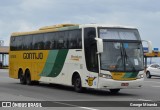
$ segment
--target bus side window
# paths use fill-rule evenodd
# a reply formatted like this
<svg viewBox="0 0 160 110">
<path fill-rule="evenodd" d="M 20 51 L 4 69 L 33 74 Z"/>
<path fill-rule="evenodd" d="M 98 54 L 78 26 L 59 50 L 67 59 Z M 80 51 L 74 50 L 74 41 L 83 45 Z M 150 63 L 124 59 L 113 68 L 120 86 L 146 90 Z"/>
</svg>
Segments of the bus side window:
<svg viewBox="0 0 160 110">
<path fill-rule="evenodd" d="M 69 49 L 73 49 L 73 44 L 74 46 L 73 42 L 74 44 L 73 39 L 73 31 L 67 31 L 69 32 L 68 35 L 68 47 Z"/>
<path fill-rule="evenodd" d="M 58 49 L 66 49 L 67 47 L 66 42 L 67 44 L 67 38 L 65 36 L 65 32 L 61 31 L 63 32 L 58 32 L 58 43 L 57 41 L 58 45 Z"/>
<path fill-rule="evenodd" d="M 64 34 L 64 48 L 67 49 L 68 49 L 68 33 L 69 35 L 68 31 L 65 31 Z"/>
<path fill-rule="evenodd" d="M 50 49 L 51 42 L 50 41 L 46 41 L 44 45 L 44 49 L 48 50 L 49 49 Z"/>
<path fill-rule="evenodd" d="M 78 49 L 82 49 L 82 37 L 81 30 L 77 30 L 76 39 L 77 37 L 76 41 L 77 39 L 76 43 L 77 41 L 77 47 Z"/>
<path fill-rule="evenodd" d="M 22 36 L 24 37 L 23 42 L 23 49 L 26 50 L 31 50 L 32 48 L 32 39 L 33 41 L 32 35 L 24 35 L 26 36 Z"/>
<path fill-rule="evenodd" d="M 33 49 L 36 50 L 42 50 L 44 46 L 43 38 L 43 34 L 35 34 L 37 35 L 33 35 Z"/>
<path fill-rule="evenodd" d="M 44 49 L 50 50 L 53 49 L 57 49 L 57 34 L 58 36 L 57 32 L 53 33 L 48 33 L 44 34 Z"/>
<path fill-rule="evenodd" d="M 83 48 L 82 47 L 82 39 L 81 30 L 74 30 L 74 41 L 73 39 L 74 44 L 74 48 L 79 49 Z"/>
<path fill-rule="evenodd" d="M 16 37 L 17 41 L 16 45 L 17 43 L 17 50 L 22 50 L 23 48 L 23 41 L 22 43 L 23 39 L 23 36 L 20 36 Z"/>
<path fill-rule="evenodd" d="M 81 49 L 82 47 L 82 41 L 81 30 L 71 30 L 73 31 L 69 31 L 68 36 L 68 48 L 71 49 Z"/>
<path fill-rule="evenodd" d="M 15 50 L 16 42 L 15 41 L 15 37 L 12 36 L 10 40 L 11 40 L 10 43 L 11 41 L 10 46 L 10 50 L 13 51 Z"/>
</svg>

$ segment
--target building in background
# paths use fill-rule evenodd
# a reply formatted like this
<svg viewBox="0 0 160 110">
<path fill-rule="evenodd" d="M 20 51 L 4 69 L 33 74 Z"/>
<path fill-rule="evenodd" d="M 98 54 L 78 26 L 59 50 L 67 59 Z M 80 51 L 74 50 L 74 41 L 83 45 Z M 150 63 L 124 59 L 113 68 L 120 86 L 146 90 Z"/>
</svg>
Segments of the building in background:
<svg viewBox="0 0 160 110">
<path fill-rule="evenodd" d="M 4 46 L 4 41 L 2 40 L 0 40 L 0 68 L 7 67 L 8 65 L 8 57 L 9 55 L 8 56 L 9 52 L 9 47 L 8 46 Z"/>
</svg>

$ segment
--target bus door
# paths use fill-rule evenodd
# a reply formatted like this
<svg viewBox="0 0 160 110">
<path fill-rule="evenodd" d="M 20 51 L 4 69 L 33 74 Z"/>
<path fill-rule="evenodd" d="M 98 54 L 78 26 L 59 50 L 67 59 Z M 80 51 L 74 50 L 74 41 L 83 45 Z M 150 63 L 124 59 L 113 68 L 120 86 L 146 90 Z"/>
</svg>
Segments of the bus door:
<svg viewBox="0 0 160 110">
<path fill-rule="evenodd" d="M 89 74 L 88 75 L 86 80 L 88 84 L 89 87 L 92 88 L 97 88 L 98 86 L 98 81 L 99 77 L 98 79 L 99 73 L 98 59 L 97 48 L 97 44 L 95 39 L 96 35 L 96 29 L 93 27 L 89 28 L 85 28 L 84 31 L 84 48 L 85 52 L 86 66 Z"/>
</svg>

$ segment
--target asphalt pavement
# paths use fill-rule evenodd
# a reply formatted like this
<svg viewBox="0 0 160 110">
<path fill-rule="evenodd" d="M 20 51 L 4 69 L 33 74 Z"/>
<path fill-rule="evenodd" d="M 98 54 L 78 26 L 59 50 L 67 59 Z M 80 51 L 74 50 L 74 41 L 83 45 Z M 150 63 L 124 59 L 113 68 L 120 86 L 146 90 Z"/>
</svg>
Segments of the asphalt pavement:
<svg viewBox="0 0 160 110">
<path fill-rule="evenodd" d="M 72 87 L 65 86 L 53 84 L 41 83 L 38 85 L 23 85 L 19 83 L 19 80 L 15 79 L 9 78 L 8 73 L 8 69 L 0 69 L 0 101 L 5 102 L 12 102 L 23 101 L 23 103 L 28 102 L 34 101 L 35 102 L 39 102 L 43 101 L 45 103 L 50 103 L 56 107 L 47 107 L 37 108 L 29 107 L 31 108 L 25 107 L 15 107 L 13 108 L 9 107 L 5 108 L 0 106 L 0 110 L 2 109 L 7 110 L 9 109 L 14 110 L 12 109 L 18 110 L 25 109 L 30 110 L 34 109 L 35 110 L 84 110 L 159 110 L 160 108 L 158 107 L 139 107 L 135 106 L 131 107 L 117 107 L 113 104 L 113 107 L 89 106 L 84 106 L 78 103 L 84 102 L 82 103 L 87 103 L 95 105 L 98 104 L 103 106 L 106 103 L 113 103 L 113 102 L 118 104 L 116 105 L 123 105 L 124 102 L 129 103 L 138 101 L 139 102 L 143 102 L 147 101 L 154 102 L 159 105 L 160 105 L 160 78 L 156 77 L 153 77 L 150 79 L 145 78 L 144 81 L 143 87 L 140 89 L 122 89 L 119 93 L 115 95 L 111 94 L 110 93 L 109 91 L 91 90 L 87 90 L 83 93 L 76 93 Z"/>
</svg>

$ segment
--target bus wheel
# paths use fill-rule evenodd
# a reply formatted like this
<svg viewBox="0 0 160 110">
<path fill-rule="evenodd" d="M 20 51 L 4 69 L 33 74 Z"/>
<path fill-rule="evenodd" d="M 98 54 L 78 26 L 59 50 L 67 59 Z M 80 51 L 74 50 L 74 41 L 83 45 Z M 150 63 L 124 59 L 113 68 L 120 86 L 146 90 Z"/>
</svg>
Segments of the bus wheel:
<svg viewBox="0 0 160 110">
<path fill-rule="evenodd" d="M 21 69 L 19 72 L 19 77 L 21 85 L 22 84 L 26 84 L 25 76 L 23 75 L 23 71 Z"/>
<path fill-rule="evenodd" d="M 121 89 L 110 89 L 111 94 L 117 94 L 120 90 Z"/>
<path fill-rule="evenodd" d="M 81 79 L 79 75 L 77 75 L 76 77 L 75 75 L 74 82 L 74 87 L 75 91 L 81 93 L 79 92 L 83 92 L 82 91 Z"/>
<path fill-rule="evenodd" d="M 31 85 L 32 83 L 30 74 L 29 70 L 27 71 L 26 72 L 26 83 L 27 85 Z"/>
</svg>

